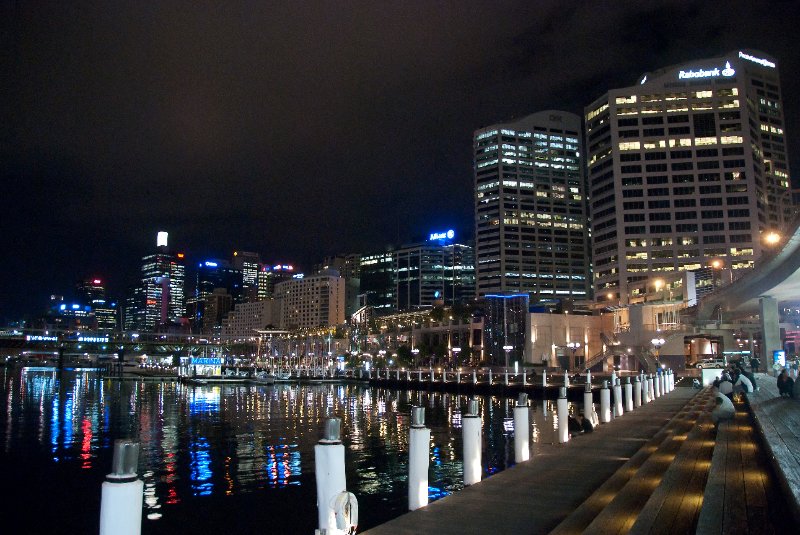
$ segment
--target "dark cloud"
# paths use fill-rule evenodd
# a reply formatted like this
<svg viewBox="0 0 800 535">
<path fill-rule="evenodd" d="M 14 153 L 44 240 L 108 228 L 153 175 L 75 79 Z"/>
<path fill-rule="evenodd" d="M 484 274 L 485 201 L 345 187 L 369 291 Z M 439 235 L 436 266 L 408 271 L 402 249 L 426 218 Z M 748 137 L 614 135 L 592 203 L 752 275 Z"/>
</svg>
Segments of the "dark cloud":
<svg viewBox="0 0 800 535">
<path fill-rule="evenodd" d="M 172 243 L 194 258 L 229 255 L 234 248 L 257 250 L 266 259 L 310 263 L 329 253 L 379 249 L 391 242 L 413 240 L 432 228 L 452 225 L 471 232 L 471 134 L 476 128 L 548 108 L 577 112 L 609 88 L 632 84 L 642 72 L 743 47 L 760 49 L 779 58 L 785 96 L 798 92 L 798 58 L 791 38 L 800 10 L 795 2 L 397 2 L 224 2 L 102 2 L 4 3 L 1 14 L 3 83 L 9 97 L 1 99 L 0 160 L 4 199 L 2 215 L 4 263 L 0 302 L 0 318 L 40 309 L 49 293 L 65 291 L 82 275 L 103 276 L 119 292 L 136 273 L 138 259 L 151 248 L 157 229 L 170 230 Z M 790 97 L 785 99 L 792 164 L 798 165 L 798 112 Z"/>
</svg>

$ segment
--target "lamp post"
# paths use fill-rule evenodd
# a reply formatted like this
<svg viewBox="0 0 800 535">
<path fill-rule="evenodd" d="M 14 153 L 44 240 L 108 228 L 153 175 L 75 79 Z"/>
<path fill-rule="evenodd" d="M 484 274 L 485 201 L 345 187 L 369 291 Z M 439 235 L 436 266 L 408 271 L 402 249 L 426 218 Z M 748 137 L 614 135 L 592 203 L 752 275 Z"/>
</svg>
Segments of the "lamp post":
<svg viewBox="0 0 800 535">
<path fill-rule="evenodd" d="M 571 351 L 571 356 L 570 369 L 576 368 L 576 352 L 581 346 L 581 342 L 568 342 L 567 346 Z"/>
<path fill-rule="evenodd" d="M 513 346 L 509 345 L 505 345 L 504 344 L 503 349 L 505 352 L 505 367 L 508 368 L 509 364 L 509 354 L 512 349 L 513 351 Z"/>
<path fill-rule="evenodd" d="M 656 354 L 656 361 L 660 366 L 660 348 L 665 344 L 665 340 L 662 338 L 655 338 L 651 340 L 651 344 L 654 346 Z"/>
<path fill-rule="evenodd" d="M 411 350 L 411 352 L 413 356 L 413 362 L 415 369 L 418 365 L 417 362 L 417 358 L 420 351 L 418 348 L 415 348 Z"/>
</svg>

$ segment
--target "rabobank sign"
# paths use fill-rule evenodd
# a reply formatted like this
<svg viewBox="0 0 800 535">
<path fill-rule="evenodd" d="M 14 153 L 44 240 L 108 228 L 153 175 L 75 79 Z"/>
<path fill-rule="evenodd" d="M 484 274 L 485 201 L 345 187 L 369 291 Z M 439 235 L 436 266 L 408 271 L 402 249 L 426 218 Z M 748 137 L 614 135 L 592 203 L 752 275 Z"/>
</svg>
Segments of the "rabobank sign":
<svg viewBox="0 0 800 535">
<path fill-rule="evenodd" d="M 678 77 L 680 79 L 695 79 L 721 77 L 731 77 L 735 75 L 735 70 L 731 67 L 730 62 L 726 62 L 725 67 L 721 69 L 719 68 L 687 70 L 680 70 Z"/>
<path fill-rule="evenodd" d="M 429 241 L 449 240 L 454 238 L 454 230 L 451 229 L 443 232 L 434 232 L 429 235 Z"/>
</svg>

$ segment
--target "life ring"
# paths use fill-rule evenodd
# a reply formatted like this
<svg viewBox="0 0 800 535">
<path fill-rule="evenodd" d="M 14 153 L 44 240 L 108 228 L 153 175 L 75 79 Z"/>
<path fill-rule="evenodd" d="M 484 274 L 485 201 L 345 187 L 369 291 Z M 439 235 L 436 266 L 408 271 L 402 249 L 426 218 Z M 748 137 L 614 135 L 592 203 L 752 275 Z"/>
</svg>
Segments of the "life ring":
<svg viewBox="0 0 800 535">
<path fill-rule="evenodd" d="M 346 491 L 342 491 L 332 499 L 332 508 L 335 514 L 336 528 L 342 530 L 346 533 L 355 533 L 358 523 L 358 502 L 355 495 Z"/>
</svg>

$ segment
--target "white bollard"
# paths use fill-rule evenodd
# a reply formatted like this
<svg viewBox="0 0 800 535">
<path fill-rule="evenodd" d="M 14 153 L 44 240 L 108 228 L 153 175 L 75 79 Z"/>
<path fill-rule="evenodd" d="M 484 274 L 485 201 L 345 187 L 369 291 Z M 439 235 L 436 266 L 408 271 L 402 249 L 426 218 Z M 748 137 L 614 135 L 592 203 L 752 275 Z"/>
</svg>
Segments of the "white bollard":
<svg viewBox="0 0 800 535">
<path fill-rule="evenodd" d="M 410 383 L 411 381 L 410 370 L 406 370 L 406 381 Z"/>
<path fill-rule="evenodd" d="M 341 493 L 346 491 L 346 485 L 344 447 L 340 440 L 341 418 L 327 418 L 323 437 L 314 447 L 319 531 L 325 533 L 341 533 L 337 528 L 335 511 L 333 505 L 334 499 Z"/>
<path fill-rule="evenodd" d="M 612 369 L 612 371 L 609 383 L 609 386 L 612 390 L 616 384 L 617 376 L 615 370 Z"/>
<path fill-rule="evenodd" d="M 647 378 L 647 386 L 648 402 L 652 402 L 655 398 L 654 391 L 654 382 L 652 374 L 649 374 Z"/>
<path fill-rule="evenodd" d="M 433 383 L 435 381 L 435 377 L 433 368 L 431 366 L 430 371 L 430 376 L 429 378 L 431 383 Z"/>
<path fill-rule="evenodd" d="M 522 378 L 522 386 L 525 387 L 527 383 L 526 372 L 526 371 L 523 367 Z"/>
<path fill-rule="evenodd" d="M 638 408 L 642 405 L 642 393 L 641 382 L 639 376 L 635 376 L 633 387 L 634 401 L 634 406 Z"/>
<path fill-rule="evenodd" d="M 473 370 L 472 373 L 472 381 L 473 385 L 477 385 L 477 375 L 476 370 Z"/>
<path fill-rule="evenodd" d="M 565 371 L 564 376 L 564 387 L 568 389 L 569 387 L 569 376 L 567 371 Z"/>
<path fill-rule="evenodd" d="M 400 371 L 399 367 L 396 371 L 396 380 L 399 381 L 400 379 Z"/>
<path fill-rule="evenodd" d="M 490 368 L 488 371 L 488 382 L 489 386 L 491 386 L 493 381 L 492 380 L 492 371 Z"/>
<path fill-rule="evenodd" d="M 542 374 L 542 386 L 545 387 L 547 386 L 547 373 L 546 369 L 543 369 Z"/>
<path fill-rule="evenodd" d="M 514 433 L 515 455 L 515 462 L 519 463 L 529 460 L 530 456 L 530 429 L 529 416 L 528 395 L 524 393 L 520 393 L 518 399 L 517 404 L 514 408 L 513 414 L 514 416 Z"/>
<path fill-rule="evenodd" d="M 625 406 L 625 410 L 628 412 L 633 411 L 632 385 L 631 382 L 630 377 L 627 377 L 624 386 Z"/>
<path fill-rule="evenodd" d="M 425 407 L 412 407 L 411 418 L 411 425 L 409 433 L 409 510 L 413 511 L 428 504 L 428 475 L 430 459 L 430 444 L 431 430 L 425 427 Z"/>
<path fill-rule="evenodd" d="M 592 382 L 591 375 L 591 371 L 587 369 L 586 384 L 592 385 L 591 384 L 591 380 Z"/>
<path fill-rule="evenodd" d="M 461 379 L 460 371 L 456 371 L 456 383 L 460 385 Z"/>
<path fill-rule="evenodd" d="M 467 413 L 462 418 L 463 442 L 463 462 L 464 484 L 466 486 L 480 482 L 481 478 L 481 419 L 478 413 L 478 399 L 468 401 Z"/>
<path fill-rule="evenodd" d="M 654 392 L 655 398 L 659 398 L 661 395 L 661 386 L 660 373 L 657 371 L 653 378 L 654 386 Z"/>
<path fill-rule="evenodd" d="M 567 390 L 564 386 L 560 388 L 560 394 L 557 403 L 558 433 L 559 443 L 565 443 L 569 441 L 570 436 L 568 426 L 568 413 Z"/>
<path fill-rule="evenodd" d="M 549 415 L 548 400 L 544 399 L 542 401 L 542 410 L 544 419 L 547 420 L 547 419 Z"/>
<path fill-rule="evenodd" d="M 116 440 L 114 444 L 114 451 L 112 463 L 112 472 L 108 474 L 101 487 L 100 528 L 100 535 L 136 535 L 141 534 L 143 494 L 144 486 L 143 481 L 137 478 L 136 470 L 138 465 L 139 447 L 138 443 L 125 440 Z"/>
<path fill-rule="evenodd" d="M 507 368 L 504 373 L 504 385 L 507 386 L 509 385 L 508 372 Z"/>
<path fill-rule="evenodd" d="M 600 393 L 601 407 L 601 411 L 600 418 L 602 423 L 607 423 L 611 421 L 610 391 L 608 387 L 608 381 L 603 381 L 602 387 Z"/>
<path fill-rule="evenodd" d="M 614 407 L 615 417 L 619 417 L 623 415 L 623 409 L 622 388 L 619 379 L 616 379 L 616 383 L 613 388 L 614 396 Z"/>
<path fill-rule="evenodd" d="M 584 416 L 588 421 L 592 422 L 594 421 L 593 414 L 594 416 L 593 396 L 591 384 L 587 383 L 585 387 L 583 399 L 584 403 L 584 407 L 583 412 Z"/>
<path fill-rule="evenodd" d="M 674 371 L 670 369 L 670 388 L 672 392 L 675 388 L 675 376 Z"/>
</svg>

